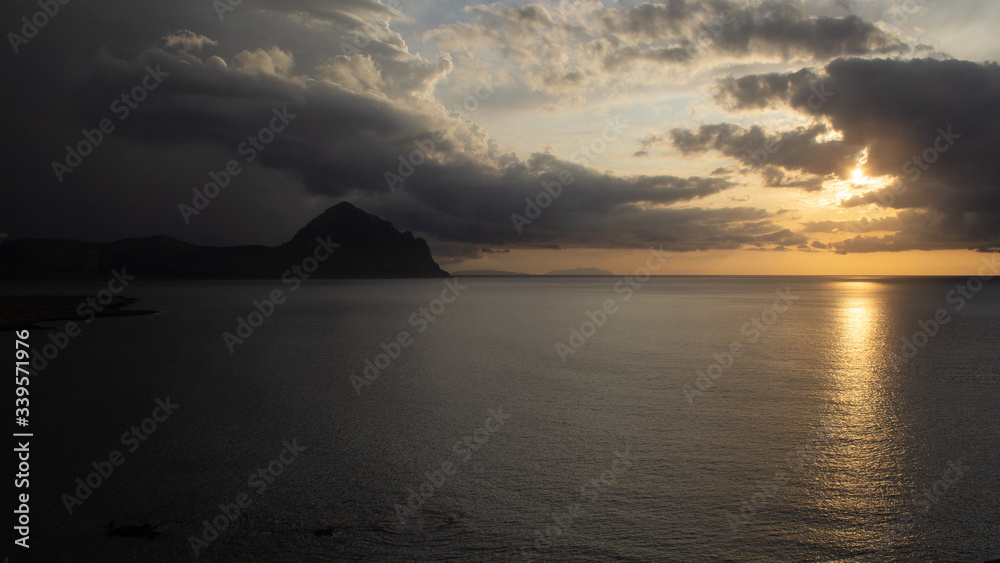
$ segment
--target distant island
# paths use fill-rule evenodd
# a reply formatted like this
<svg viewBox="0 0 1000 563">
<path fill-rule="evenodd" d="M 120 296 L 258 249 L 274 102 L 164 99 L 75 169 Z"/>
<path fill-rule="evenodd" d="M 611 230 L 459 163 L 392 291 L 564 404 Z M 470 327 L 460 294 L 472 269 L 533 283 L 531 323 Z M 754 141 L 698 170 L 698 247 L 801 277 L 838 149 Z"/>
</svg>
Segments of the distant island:
<svg viewBox="0 0 1000 563">
<path fill-rule="evenodd" d="M 554 270 L 543 275 L 550 276 L 610 276 L 615 275 L 611 272 L 606 270 L 590 267 L 592 268 L 581 268 L 558 270 Z"/>
<path fill-rule="evenodd" d="M 606 270 L 595 268 L 578 268 L 574 269 L 554 270 L 541 275 L 542 276 L 610 276 L 615 275 L 611 272 Z M 452 275 L 459 276 L 534 276 L 538 275 L 525 273 L 486 269 L 478 270 L 465 270 L 452 272 Z"/>
<path fill-rule="evenodd" d="M 483 269 L 481 270 L 465 270 L 452 272 L 453 275 L 458 276 L 531 276 L 531 274 L 498 270 Z"/>
<path fill-rule="evenodd" d="M 450 276 L 433 259 L 426 241 L 395 229 L 393 225 L 344 201 L 326 210 L 296 233 L 290 241 L 275 247 L 258 246 L 212 247 L 189 244 L 165 235 L 100 243 L 63 240 L 23 239 L 5 241 L 0 247 L 0 280 L 55 280 L 100 279 L 109 276 L 112 270 L 123 269 L 127 275 L 142 279 L 279 279 L 293 268 L 301 268 L 313 279 L 354 278 L 432 278 Z"/>
</svg>

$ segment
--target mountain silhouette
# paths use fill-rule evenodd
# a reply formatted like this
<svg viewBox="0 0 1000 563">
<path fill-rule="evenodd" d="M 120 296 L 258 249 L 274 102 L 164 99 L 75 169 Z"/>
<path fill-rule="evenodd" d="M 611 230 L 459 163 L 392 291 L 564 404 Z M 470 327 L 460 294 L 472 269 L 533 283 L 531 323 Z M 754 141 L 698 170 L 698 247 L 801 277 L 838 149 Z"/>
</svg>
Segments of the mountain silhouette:
<svg viewBox="0 0 1000 563">
<path fill-rule="evenodd" d="M 427 242 L 409 232 L 400 232 L 389 223 L 346 202 L 341 202 L 325 211 L 297 232 L 290 241 L 275 247 L 258 246 L 212 247 L 189 244 L 167 236 L 156 236 L 101 243 L 64 240 L 26 239 L 4 241 L 0 246 L 0 280 L 58 280 L 107 278 L 113 270 L 125 269 L 127 274 L 142 279 L 278 279 L 294 266 L 314 268 L 309 278 L 419 278 L 448 276 L 433 259 Z"/>
<path fill-rule="evenodd" d="M 542 275 L 551 276 L 609 276 L 614 275 L 612 272 L 602 269 L 590 267 L 591 268 L 581 268 L 558 270 L 550 271 Z"/>
</svg>

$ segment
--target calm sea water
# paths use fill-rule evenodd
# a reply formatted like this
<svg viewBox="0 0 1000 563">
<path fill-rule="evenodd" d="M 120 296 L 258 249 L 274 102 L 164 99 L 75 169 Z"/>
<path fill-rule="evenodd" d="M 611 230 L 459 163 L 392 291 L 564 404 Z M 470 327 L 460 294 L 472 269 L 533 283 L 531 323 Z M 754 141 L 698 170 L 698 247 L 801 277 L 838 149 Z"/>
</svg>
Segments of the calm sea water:
<svg viewBox="0 0 1000 563">
<path fill-rule="evenodd" d="M 32 561 L 192 561 L 194 536 L 202 561 L 454 560 L 671 561 L 984 561 L 1000 556 L 1000 294 L 994 281 L 958 307 L 948 293 L 967 278 L 908 279 L 764 278 L 655 278 L 643 284 L 598 278 L 463 278 L 460 297 L 446 292 L 443 280 L 316 282 L 290 293 L 279 283 L 135 283 L 128 293 L 161 315 L 99 320 L 87 325 L 32 383 Z M 222 337 L 275 288 L 288 298 L 231 354 Z M 64 498 L 117 449 L 125 461 L 68 515 Z M 136 447 L 121 436 L 153 414 L 158 398 L 181 405 Z M 162 534 L 151 540 L 105 535 L 107 522 L 156 524 Z M 913 340 L 922 322 L 934 336 L 915 338 L 924 347 L 903 363 L 903 337 Z M 61 284 L 29 288 L 36 293 L 88 293 L 99 288 Z M 371 381 L 363 380 L 367 360 L 386 366 L 382 343 L 397 357 Z M 928 321 L 941 308 L 949 318 L 936 332 Z M 230 519 L 219 506 L 247 503 Z M 226 526 L 215 537 L 204 525 L 213 520 Z M 32 343 L 43 345 L 46 332 L 35 330 Z M 305 451 L 284 451 L 292 441 Z M 7 284 L 5 294 L 26 289 Z"/>
</svg>

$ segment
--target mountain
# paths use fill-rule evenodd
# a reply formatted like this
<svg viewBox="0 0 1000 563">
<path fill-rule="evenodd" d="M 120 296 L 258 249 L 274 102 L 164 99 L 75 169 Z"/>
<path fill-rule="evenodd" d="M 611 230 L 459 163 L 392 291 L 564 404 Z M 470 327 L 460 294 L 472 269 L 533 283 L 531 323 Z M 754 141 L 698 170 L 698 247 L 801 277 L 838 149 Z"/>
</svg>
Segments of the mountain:
<svg viewBox="0 0 1000 563">
<path fill-rule="evenodd" d="M 60 240 L 23 239 L 3 242 L 0 246 L 0 280 L 53 280 L 107 278 L 113 270 L 125 268 L 128 275 L 144 279 L 276 279 L 295 266 L 308 272 L 317 263 L 309 278 L 412 278 L 449 276 L 433 259 L 427 243 L 409 232 L 401 233 L 389 223 L 346 202 L 342 202 L 328 209 L 297 232 L 291 240 L 279 246 L 209 247 L 189 244 L 167 236 L 157 236 L 100 243 Z"/>
<path fill-rule="evenodd" d="M 505 271 L 485 269 L 486 270 L 466 270 L 453 272 L 452 275 L 457 276 L 461 275 L 462 276 L 529 276 L 533 274 Z"/>
<path fill-rule="evenodd" d="M 615 275 L 611 272 L 606 270 L 595 268 L 575 268 L 577 269 L 555 270 L 548 272 L 543 275 L 550 276 L 608 276 Z"/>
</svg>

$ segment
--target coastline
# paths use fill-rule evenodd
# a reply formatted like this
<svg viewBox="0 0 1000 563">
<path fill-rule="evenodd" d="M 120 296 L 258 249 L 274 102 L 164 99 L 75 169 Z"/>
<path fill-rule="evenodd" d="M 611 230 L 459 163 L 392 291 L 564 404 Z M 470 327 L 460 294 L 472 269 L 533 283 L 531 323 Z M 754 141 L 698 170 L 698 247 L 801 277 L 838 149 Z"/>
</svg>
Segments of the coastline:
<svg viewBox="0 0 1000 563">
<path fill-rule="evenodd" d="M 86 304 L 87 296 L 67 295 L 6 295 L 0 297 L 0 332 L 44 328 L 38 323 L 79 320 L 81 316 L 77 311 L 82 304 Z M 117 296 L 100 310 L 88 309 L 89 313 L 98 317 L 124 317 L 157 314 L 159 311 L 125 309 L 136 303 L 138 299 Z"/>
</svg>

